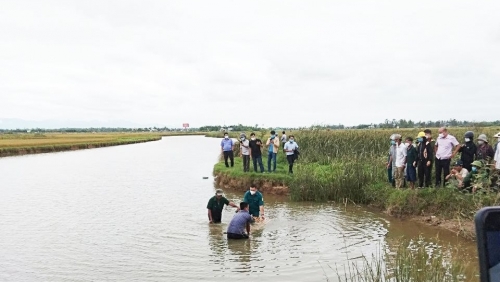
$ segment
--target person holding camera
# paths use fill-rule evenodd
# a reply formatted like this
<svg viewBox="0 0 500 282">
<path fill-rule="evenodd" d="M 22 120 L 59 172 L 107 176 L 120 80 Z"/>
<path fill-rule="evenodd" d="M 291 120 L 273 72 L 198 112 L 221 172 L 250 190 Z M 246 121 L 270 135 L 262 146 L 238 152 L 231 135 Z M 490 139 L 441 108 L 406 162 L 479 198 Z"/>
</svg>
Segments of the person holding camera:
<svg viewBox="0 0 500 282">
<path fill-rule="evenodd" d="M 270 132 L 271 136 L 267 139 L 266 146 L 268 146 L 268 172 L 271 173 L 271 162 L 273 162 L 273 168 L 272 172 L 276 172 L 276 156 L 278 152 L 280 142 L 279 139 L 276 135 L 275 131 L 274 130 Z"/>
</svg>

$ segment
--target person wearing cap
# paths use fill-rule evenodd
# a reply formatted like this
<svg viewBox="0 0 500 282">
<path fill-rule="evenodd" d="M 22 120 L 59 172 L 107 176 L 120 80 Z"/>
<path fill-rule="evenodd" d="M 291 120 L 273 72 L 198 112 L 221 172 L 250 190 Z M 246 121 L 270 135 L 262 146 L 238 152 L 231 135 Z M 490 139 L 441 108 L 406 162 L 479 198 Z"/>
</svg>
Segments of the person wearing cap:
<svg viewBox="0 0 500 282">
<path fill-rule="evenodd" d="M 245 202 L 249 204 L 249 213 L 254 217 L 260 217 L 264 220 L 264 203 L 262 194 L 258 191 L 257 190 L 256 185 L 252 183 L 249 190 L 244 194 L 243 202 Z"/>
<path fill-rule="evenodd" d="M 447 128 L 441 127 L 439 130 L 439 136 L 435 143 L 436 174 L 436 183 L 435 187 L 437 188 L 443 185 L 444 188 L 446 182 L 446 178 L 441 184 L 442 175 L 443 173 L 444 179 L 450 172 L 450 168 L 451 160 L 454 156 L 454 152 L 460 144 L 455 137 L 449 134 Z"/>
<path fill-rule="evenodd" d="M 480 134 L 482 135 L 479 135 L 477 141 L 478 145 L 476 153 L 476 160 L 483 160 L 486 164 L 491 162 L 494 158 L 495 153 L 493 149 L 489 144 L 487 138 L 488 137 L 484 134 Z"/>
<path fill-rule="evenodd" d="M 488 188 L 490 185 L 490 180 L 487 171 L 483 170 L 484 165 L 482 161 L 477 160 L 472 163 L 472 169 L 463 180 L 463 186 L 467 191 L 471 192 L 475 192 L 479 189 L 484 188 Z"/>
<path fill-rule="evenodd" d="M 238 210 L 239 210 L 239 208 L 235 203 L 231 202 L 226 198 L 223 196 L 223 192 L 221 189 L 217 189 L 216 192 L 215 196 L 211 197 L 208 202 L 207 206 L 209 222 L 212 223 L 220 223 L 222 218 L 222 210 L 224 209 L 224 205 L 228 205 L 234 207 Z"/>
<path fill-rule="evenodd" d="M 465 143 L 456 148 L 454 154 L 461 153 L 460 159 L 463 163 L 463 167 L 467 169 L 469 171 L 471 171 L 471 164 L 476 158 L 477 147 L 473 141 L 474 139 L 474 133 L 471 131 L 467 131 L 464 135 L 464 139 Z"/>
<path fill-rule="evenodd" d="M 285 143 L 284 148 L 286 154 L 287 160 L 289 164 L 289 173 L 292 174 L 293 174 L 293 167 L 296 155 L 295 157 L 295 153 L 296 151 L 299 147 L 298 145 L 294 140 L 294 136 L 290 134 L 289 141 Z"/>
<path fill-rule="evenodd" d="M 418 151 L 417 158 L 417 168 L 418 178 L 419 182 L 418 187 L 431 187 L 431 175 L 433 159 L 434 151 L 431 141 L 427 139 L 428 135 L 424 132 L 419 132 L 417 138 L 418 144 L 417 153 Z"/>
<path fill-rule="evenodd" d="M 465 168 L 463 166 L 463 160 L 459 160 L 455 162 L 454 166 L 449 175 L 446 176 L 446 180 L 455 183 L 457 188 L 462 188 L 464 179 L 468 175 L 469 171 Z"/>
<path fill-rule="evenodd" d="M 250 225 L 253 221 L 253 219 L 249 212 L 249 204 L 245 202 L 240 202 L 240 208 L 239 212 L 234 215 L 228 226 L 227 233 L 227 239 L 248 239 L 250 234 Z"/>
<path fill-rule="evenodd" d="M 221 142 L 221 151 L 223 154 L 224 159 L 226 168 L 227 167 L 229 167 L 228 160 L 229 159 L 230 159 L 231 167 L 235 166 L 234 165 L 234 156 L 233 152 L 234 148 L 234 144 L 233 140 L 229 137 L 228 132 L 224 133 L 224 137 Z"/>
<path fill-rule="evenodd" d="M 406 163 L 407 153 L 407 148 L 406 144 L 402 143 L 402 139 L 401 135 L 397 134 L 394 137 L 396 142 L 395 149 L 396 168 L 395 179 L 395 184 L 396 188 L 402 188 L 404 183 L 404 175 Z"/>
<path fill-rule="evenodd" d="M 240 136 L 240 157 L 244 158 L 243 159 L 243 171 L 245 172 L 249 172 L 250 170 L 250 152 L 249 141 L 246 137 L 246 135 L 245 133 L 241 133 Z"/>
<path fill-rule="evenodd" d="M 266 146 L 268 146 L 268 172 L 271 173 L 271 162 L 273 162 L 273 168 L 272 172 L 276 172 L 276 155 L 278 152 L 280 142 L 278 136 L 277 138 L 276 134 L 274 130 L 270 132 L 271 136 L 267 139 Z"/>
</svg>

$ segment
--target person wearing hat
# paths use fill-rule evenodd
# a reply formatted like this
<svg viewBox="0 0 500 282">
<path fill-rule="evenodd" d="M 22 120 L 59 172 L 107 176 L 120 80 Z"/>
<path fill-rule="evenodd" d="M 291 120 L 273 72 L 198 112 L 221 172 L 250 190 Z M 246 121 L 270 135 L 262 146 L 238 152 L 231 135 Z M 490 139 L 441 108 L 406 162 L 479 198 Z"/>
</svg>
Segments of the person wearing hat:
<svg viewBox="0 0 500 282">
<path fill-rule="evenodd" d="M 419 184 L 418 187 L 431 187 L 431 175 L 433 160 L 434 151 L 433 149 L 433 145 L 429 139 L 426 139 L 428 135 L 424 132 L 419 132 L 417 138 L 418 144 L 417 153 L 418 151 L 417 158 L 417 172 Z"/>
<path fill-rule="evenodd" d="M 217 188 L 215 196 L 211 197 L 207 205 L 208 214 L 209 222 L 212 223 L 220 223 L 222 218 L 222 210 L 224 209 L 224 205 L 228 205 L 234 207 L 235 207 L 238 212 L 239 208 L 235 203 L 231 202 L 226 198 L 223 195 L 223 190 Z"/>
<path fill-rule="evenodd" d="M 493 149 L 489 144 L 487 138 L 488 137 L 484 134 L 480 134 L 482 135 L 479 135 L 477 143 L 478 143 L 478 147 L 476 153 L 476 160 L 482 160 L 486 163 L 487 163 L 491 162 L 494 158 L 495 153 Z"/>
<path fill-rule="evenodd" d="M 246 137 L 246 135 L 245 133 L 241 133 L 240 136 L 240 157 L 244 158 L 243 159 L 243 171 L 245 172 L 249 172 L 250 170 L 250 152 L 249 141 Z"/>
<path fill-rule="evenodd" d="M 458 188 L 462 188 L 464 179 L 468 175 L 469 171 L 465 168 L 462 166 L 464 165 L 462 160 L 457 160 L 459 161 L 456 161 L 449 175 L 446 176 L 446 180 L 450 181 L 452 183 L 456 184 L 457 189 Z"/>
<path fill-rule="evenodd" d="M 454 156 L 458 153 L 460 153 L 461 154 L 460 159 L 463 163 L 463 167 L 470 171 L 472 167 L 471 164 L 476 158 L 477 148 L 476 144 L 472 141 L 474 141 L 474 133 L 471 131 L 467 131 L 464 135 L 464 139 L 465 143 L 461 144 L 458 148 L 456 148 L 453 156 Z"/>
<path fill-rule="evenodd" d="M 482 161 L 477 160 L 472 163 L 472 171 L 467 174 L 463 181 L 463 187 L 469 191 L 470 192 L 474 192 L 479 189 L 482 188 L 488 188 L 490 183 L 489 176 L 486 172 L 483 172 L 483 169 L 484 165 Z"/>
</svg>

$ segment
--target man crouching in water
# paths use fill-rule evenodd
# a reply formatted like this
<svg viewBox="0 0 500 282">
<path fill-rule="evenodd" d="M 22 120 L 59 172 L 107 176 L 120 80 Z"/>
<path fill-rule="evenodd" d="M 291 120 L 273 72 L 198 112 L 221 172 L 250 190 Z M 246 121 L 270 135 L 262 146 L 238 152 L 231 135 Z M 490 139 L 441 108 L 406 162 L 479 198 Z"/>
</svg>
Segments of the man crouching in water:
<svg viewBox="0 0 500 282">
<path fill-rule="evenodd" d="M 228 227 L 227 232 L 227 239 L 248 239 L 250 232 L 250 224 L 253 220 L 252 216 L 249 213 L 249 205 L 245 202 L 240 202 L 240 211 L 236 214 L 235 214 Z M 245 232 L 246 229 L 246 234 Z"/>
</svg>

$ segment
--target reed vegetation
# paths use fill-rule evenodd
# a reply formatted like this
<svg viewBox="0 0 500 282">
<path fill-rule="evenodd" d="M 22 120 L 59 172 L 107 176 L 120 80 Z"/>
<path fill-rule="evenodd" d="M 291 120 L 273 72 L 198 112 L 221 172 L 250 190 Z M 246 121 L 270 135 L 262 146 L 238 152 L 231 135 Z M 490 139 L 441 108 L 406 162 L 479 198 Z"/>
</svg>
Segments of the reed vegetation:
<svg viewBox="0 0 500 282">
<path fill-rule="evenodd" d="M 363 256 L 356 259 L 348 259 L 349 264 L 342 267 L 336 265 L 335 270 L 337 274 L 338 281 L 361 282 L 378 282 L 389 281 L 404 282 L 408 281 L 417 282 L 444 282 L 475 281 L 478 277 L 476 262 L 466 261 L 461 254 L 459 247 L 451 247 L 443 248 L 441 244 L 426 241 L 421 238 L 414 240 L 403 239 L 398 240 L 398 244 L 393 251 L 392 248 L 382 249 L 376 254 L 369 257 Z"/>
</svg>

